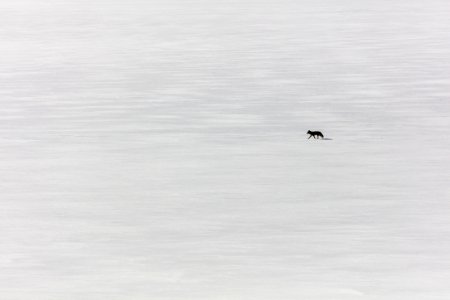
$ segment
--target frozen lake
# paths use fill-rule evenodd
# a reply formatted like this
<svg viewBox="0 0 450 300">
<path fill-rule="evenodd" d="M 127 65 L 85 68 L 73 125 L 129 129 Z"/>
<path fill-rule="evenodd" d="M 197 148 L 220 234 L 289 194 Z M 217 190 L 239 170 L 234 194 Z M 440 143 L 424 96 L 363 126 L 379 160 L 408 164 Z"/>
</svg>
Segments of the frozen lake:
<svg viewBox="0 0 450 300">
<path fill-rule="evenodd" d="M 0 2 L 0 244 L 0 299 L 5 300 L 319 300 L 379 299 L 388 300 L 450 300 L 450 148 L 450 1 L 252 0 L 235 1 L 203 0 L 56 1 L 20 0 Z M 330 140 L 306 140 L 308 130 L 321 130 Z"/>
</svg>

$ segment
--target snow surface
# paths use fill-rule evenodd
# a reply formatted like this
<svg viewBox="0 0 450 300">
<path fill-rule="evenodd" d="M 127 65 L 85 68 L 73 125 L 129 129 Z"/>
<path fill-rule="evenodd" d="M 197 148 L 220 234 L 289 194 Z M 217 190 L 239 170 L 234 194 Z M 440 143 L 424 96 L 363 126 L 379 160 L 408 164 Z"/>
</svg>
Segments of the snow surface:
<svg viewBox="0 0 450 300">
<path fill-rule="evenodd" d="M 0 2 L 0 299 L 5 300 L 204 300 L 327 299 L 450 300 L 450 140 L 450 1 L 294 0 L 127 0 L 89 1 L 7 0 Z M 307 140 L 306 130 L 321 130 L 329 140 Z"/>
</svg>

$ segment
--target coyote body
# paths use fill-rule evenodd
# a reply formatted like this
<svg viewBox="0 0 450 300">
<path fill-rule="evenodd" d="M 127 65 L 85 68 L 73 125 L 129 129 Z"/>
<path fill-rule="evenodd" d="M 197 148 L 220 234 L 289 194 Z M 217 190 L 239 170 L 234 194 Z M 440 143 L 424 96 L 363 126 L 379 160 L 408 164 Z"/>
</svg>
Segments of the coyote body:
<svg viewBox="0 0 450 300">
<path fill-rule="evenodd" d="M 322 139 L 324 138 L 323 134 L 319 131 L 312 131 L 308 130 L 307 134 L 309 134 L 310 135 L 308 139 L 311 139 L 309 138 L 314 137 L 315 140 L 317 135 L 317 138 L 321 137 Z"/>
</svg>

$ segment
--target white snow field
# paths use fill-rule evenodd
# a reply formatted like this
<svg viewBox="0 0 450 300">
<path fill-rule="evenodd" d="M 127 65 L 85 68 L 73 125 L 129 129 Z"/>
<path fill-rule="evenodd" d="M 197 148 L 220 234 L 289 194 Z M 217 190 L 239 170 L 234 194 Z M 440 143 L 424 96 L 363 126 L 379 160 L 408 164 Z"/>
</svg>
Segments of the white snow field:
<svg viewBox="0 0 450 300">
<path fill-rule="evenodd" d="M 450 1 L 381 0 L 156 0 L 60 0 L 0 1 L 0 300 L 241 300 L 450 300 Z M 327 140 L 307 139 L 306 130 L 322 130 Z"/>
</svg>

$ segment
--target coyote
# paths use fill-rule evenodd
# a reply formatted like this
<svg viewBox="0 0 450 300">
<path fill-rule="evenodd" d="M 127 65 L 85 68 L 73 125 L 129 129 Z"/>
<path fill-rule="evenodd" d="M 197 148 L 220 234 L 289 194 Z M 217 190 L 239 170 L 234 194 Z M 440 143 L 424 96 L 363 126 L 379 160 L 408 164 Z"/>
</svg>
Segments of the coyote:
<svg viewBox="0 0 450 300">
<path fill-rule="evenodd" d="M 324 138 L 323 134 L 319 131 L 312 131 L 308 130 L 307 134 L 309 134 L 310 135 L 308 139 L 311 139 L 309 138 L 314 137 L 315 140 L 317 135 L 317 138 L 321 137 L 322 139 Z"/>
</svg>

